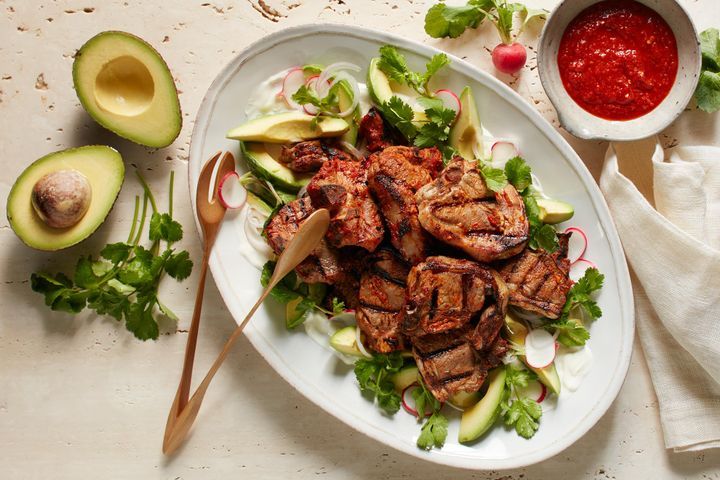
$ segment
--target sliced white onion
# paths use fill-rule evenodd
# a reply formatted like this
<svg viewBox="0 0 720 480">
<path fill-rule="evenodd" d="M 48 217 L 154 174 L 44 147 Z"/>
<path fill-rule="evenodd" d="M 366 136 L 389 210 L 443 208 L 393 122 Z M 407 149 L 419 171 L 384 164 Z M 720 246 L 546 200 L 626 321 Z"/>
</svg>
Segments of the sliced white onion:
<svg viewBox="0 0 720 480">
<path fill-rule="evenodd" d="M 528 365 L 534 368 L 543 368 L 549 365 L 554 360 L 556 352 L 555 340 L 551 334 L 542 328 L 538 328 L 529 331 L 525 339 L 525 355 Z"/>
<path fill-rule="evenodd" d="M 344 117 L 350 115 L 354 112 L 356 108 L 359 103 L 359 99 L 360 95 L 359 88 L 357 81 L 353 76 L 345 72 L 341 71 L 335 75 L 331 84 L 329 88 L 330 88 L 338 82 L 344 80 L 348 83 L 352 93 L 353 99 L 350 106 L 344 110 L 339 112 L 337 116 Z"/>
<path fill-rule="evenodd" d="M 534 400 L 539 403 L 543 401 L 546 395 L 546 391 L 543 384 L 536 380 L 529 381 L 527 386 L 518 389 L 518 395 L 522 397 L 526 397 Z"/>
<path fill-rule="evenodd" d="M 568 245 L 568 259 L 571 264 L 582 258 L 586 251 L 588 246 L 588 240 L 587 236 L 583 230 L 577 227 L 569 227 L 563 233 L 572 233 Z"/>
<path fill-rule="evenodd" d="M 368 352 L 364 345 L 362 341 L 361 332 L 362 334 L 360 327 L 356 325 L 356 344 L 361 353 L 367 358 L 372 358 L 373 356 L 372 354 Z"/>
<path fill-rule="evenodd" d="M 333 316 L 328 319 L 332 322 L 336 322 L 349 325 L 355 323 L 355 312 L 352 310 L 346 310 L 341 313 Z"/>
<path fill-rule="evenodd" d="M 361 151 L 347 141 L 340 141 L 339 144 L 342 148 L 344 150 L 356 159 L 356 160 L 361 161 L 365 158 Z"/>
<path fill-rule="evenodd" d="M 450 90 L 446 89 L 441 89 L 434 92 L 435 97 L 441 100 L 445 108 L 447 108 L 456 111 L 455 119 L 461 114 L 462 108 L 461 103 L 458 97 L 455 93 Z"/>
<path fill-rule="evenodd" d="M 317 93 L 322 98 L 326 96 L 329 90 L 330 86 L 328 81 L 334 77 L 336 73 L 344 70 L 347 71 L 360 72 L 361 70 L 360 66 L 347 62 L 338 62 L 329 65 L 321 72 L 317 82 L 318 88 Z"/>
<path fill-rule="evenodd" d="M 482 146 L 481 143 L 476 140 L 477 141 L 473 142 L 472 149 L 475 159 L 484 159 L 484 152 L 481 151 Z"/>
<path fill-rule="evenodd" d="M 271 248 L 265 239 L 262 235 L 263 226 L 266 218 L 261 212 L 253 207 L 248 203 L 244 212 L 244 231 L 247 241 L 254 250 L 263 255 L 270 255 L 273 253 Z"/>
<path fill-rule="evenodd" d="M 590 268 L 598 268 L 595 264 L 587 259 L 581 258 L 571 265 L 569 275 L 572 280 L 576 282 L 584 276 L 586 270 Z"/>
<path fill-rule="evenodd" d="M 295 67 L 288 72 L 283 81 L 282 94 L 286 102 L 290 107 L 301 111 L 303 107 L 292 99 L 293 94 L 295 94 L 301 86 L 305 85 L 305 78 L 303 70 L 299 67 Z"/>
<path fill-rule="evenodd" d="M 240 183 L 238 173 L 234 170 L 227 173 L 220 181 L 218 187 L 218 197 L 221 204 L 228 209 L 236 209 L 242 207 L 245 203 L 247 199 L 247 191 Z"/>
<path fill-rule="evenodd" d="M 511 159 L 519 155 L 519 152 L 515 144 L 507 141 L 496 141 L 491 148 L 491 155 L 492 163 L 495 168 L 504 168 L 505 164 Z"/>
</svg>

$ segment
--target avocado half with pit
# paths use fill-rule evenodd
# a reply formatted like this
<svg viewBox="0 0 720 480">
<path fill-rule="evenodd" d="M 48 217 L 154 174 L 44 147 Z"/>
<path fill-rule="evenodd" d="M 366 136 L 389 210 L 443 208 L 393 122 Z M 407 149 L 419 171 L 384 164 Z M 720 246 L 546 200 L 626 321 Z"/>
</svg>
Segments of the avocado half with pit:
<svg viewBox="0 0 720 480">
<path fill-rule="evenodd" d="M 139 144 L 156 148 L 165 147 L 172 143 L 178 135 L 182 126 L 182 119 L 176 86 L 169 68 L 158 52 L 144 40 L 129 33 L 117 31 L 105 31 L 87 41 L 77 53 L 73 66 L 73 81 L 78 98 L 87 112 L 96 122 L 120 136 Z"/>
<path fill-rule="evenodd" d="M 30 247 L 47 251 L 59 250 L 78 243 L 93 233 L 103 222 L 114 204 L 124 180 L 124 165 L 120 154 L 109 146 L 85 146 L 52 153 L 37 160 L 24 170 L 11 189 L 7 203 L 7 216 L 10 226 L 19 238 Z"/>
</svg>

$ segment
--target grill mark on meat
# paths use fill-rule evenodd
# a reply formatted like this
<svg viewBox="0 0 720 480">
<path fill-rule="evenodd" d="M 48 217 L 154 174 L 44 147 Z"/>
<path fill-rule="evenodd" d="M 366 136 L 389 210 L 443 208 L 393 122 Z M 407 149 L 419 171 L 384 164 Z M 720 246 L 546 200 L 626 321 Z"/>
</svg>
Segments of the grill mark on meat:
<svg viewBox="0 0 720 480">
<path fill-rule="evenodd" d="M 391 282 L 404 288 L 406 287 L 406 278 L 398 278 L 391 275 L 390 273 L 383 269 L 378 267 L 376 264 L 371 267 L 371 272 L 381 277 L 385 280 Z"/>
<path fill-rule="evenodd" d="M 397 313 L 401 311 L 401 310 L 389 308 L 361 301 L 360 300 L 359 305 L 360 307 L 370 309 L 376 312 L 385 313 Z"/>
</svg>

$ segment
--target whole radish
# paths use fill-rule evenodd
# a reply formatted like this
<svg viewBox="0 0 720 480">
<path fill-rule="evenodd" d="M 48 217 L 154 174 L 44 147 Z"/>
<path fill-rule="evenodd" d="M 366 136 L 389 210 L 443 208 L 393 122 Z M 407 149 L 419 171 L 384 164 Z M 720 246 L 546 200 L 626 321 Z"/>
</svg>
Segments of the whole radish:
<svg viewBox="0 0 720 480">
<path fill-rule="evenodd" d="M 516 42 L 510 44 L 500 43 L 492 50 L 492 60 L 496 69 L 504 73 L 513 74 L 519 71 L 524 67 L 527 57 L 526 50 L 524 46 Z"/>
</svg>

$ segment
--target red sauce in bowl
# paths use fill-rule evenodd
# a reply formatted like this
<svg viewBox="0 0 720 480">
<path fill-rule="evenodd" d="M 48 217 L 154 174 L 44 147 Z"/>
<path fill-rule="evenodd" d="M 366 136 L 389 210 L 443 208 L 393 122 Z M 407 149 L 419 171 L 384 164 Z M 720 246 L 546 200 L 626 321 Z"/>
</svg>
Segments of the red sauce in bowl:
<svg viewBox="0 0 720 480">
<path fill-rule="evenodd" d="M 635 1 L 621 0 L 606 0 L 595 4 L 584 10 L 569 24 L 562 37 L 558 55 L 558 66 L 563 84 L 571 98 L 585 110 L 596 116 L 610 120 L 628 120 L 640 117 L 657 107 L 668 94 L 675 80 L 678 68 L 678 55 L 675 37 L 669 25 L 653 10 Z"/>
</svg>

